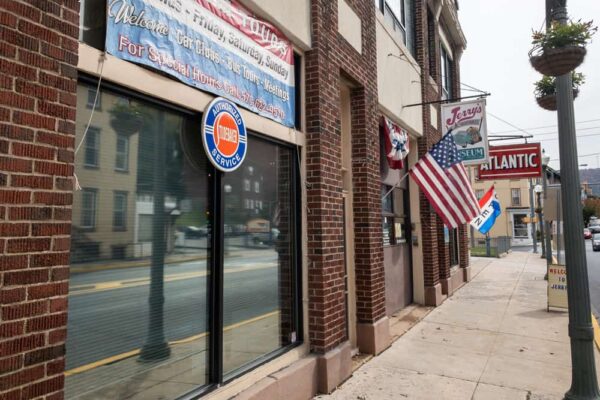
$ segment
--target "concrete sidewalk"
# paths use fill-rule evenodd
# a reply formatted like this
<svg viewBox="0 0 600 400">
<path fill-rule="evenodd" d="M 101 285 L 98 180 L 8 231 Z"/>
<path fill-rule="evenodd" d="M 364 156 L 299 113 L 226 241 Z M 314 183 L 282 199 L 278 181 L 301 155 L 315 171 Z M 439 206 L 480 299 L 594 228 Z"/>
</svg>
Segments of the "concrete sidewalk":
<svg viewBox="0 0 600 400">
<path fill-rule="evenodd" d="M 567 312 L 546 312 L 546 283 L 543 279 L 546 268 L 545 262 L 536 254 L 515 252 L 502 259 L 472 259 L 475 278 L 397 340 L 390 348 L 355 371 L 352 377 L 330 396 L 320 396 L 316 399 L 372 400 L 379 399 L 417 399 L 536 400 L 561 399 L 570 386 L 571 378 Z"/>
</svg>

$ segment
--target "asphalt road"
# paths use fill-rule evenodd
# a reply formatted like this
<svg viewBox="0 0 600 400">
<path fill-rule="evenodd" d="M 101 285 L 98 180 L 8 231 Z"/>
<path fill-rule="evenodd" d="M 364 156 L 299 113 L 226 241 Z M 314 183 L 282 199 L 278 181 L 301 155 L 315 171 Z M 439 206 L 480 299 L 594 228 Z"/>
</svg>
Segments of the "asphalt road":
<svg viewBox="0 0 600 400">
<path fill-rule="evenodd" d="M 593 252 L 592 247 L 591 240 L 586 240 L 586 255 L 587 261 L 591 303 L 593 312 L 596 317 L 600 317 L 600 252 Z"/>
<path fill-rule="evenodd" d="M 149 266 L 75 274 L 71 278 L 71 290 L 69 298 L 69 313 L 66 363 L 68 370 L 113 356 L 141 348 L 145 342 L 148 326 Z M 252 251 L 242 257 L 230 257 L 225 259 L 224 312 L 224 322 L 225 326 L 271 312 L 278 308 L 277 265 L 277 255 L 275 251 L 266 249 L 262 251 Z M 207 273 L 205 260 L 165 265 L 164 303 L 164 329 L 167 341 L 184 339 L 207 331 Z"/>
</svg>

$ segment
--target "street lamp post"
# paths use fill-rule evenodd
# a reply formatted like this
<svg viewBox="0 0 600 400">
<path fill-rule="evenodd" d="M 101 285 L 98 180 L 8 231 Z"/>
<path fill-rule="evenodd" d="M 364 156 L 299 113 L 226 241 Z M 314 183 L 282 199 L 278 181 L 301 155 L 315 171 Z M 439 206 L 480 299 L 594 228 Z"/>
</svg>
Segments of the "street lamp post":
<svg viewBox="0 0 600 400">
<path fill-rule="evenodd" d="M 546 250 L 545 245 L 545 232 L 543 218 L 543 212 L 541 200 L 541 196 L 543 191 L 543 186 L 538 184 L 534 187 L 534 191 L 536 195 L 536 213 L 538 214 L 538 218 L 540 229 L 541 235 L 540 240 L 541 244 L 542 252 L 541 258 L 545 258 L 545 254 Z"/>
<path fill-rule="evenodd" d="M 533 196 L 534 190 L 533 183 L 531 178 L 529 178 L 529 195 L 530 211 L 530 215 L 531 231 L 533 242 L 533 253 L 537 253 L 537 232 L 535 220 L 534 194 Z"/>
<path fill-rule="evenodd" d="M 549 222 L 541 220 L 541 222 L 545 228 L 545 254 L 548 268 L 552 263 L 552 258 L 553 254 L 552 250 L 551 235 L 552 230 Z M 542 183 L 543 187 L 544 209 L 546 206 L 548 197 L 547 188 L 548 184 L 547 180 L 548 170 L 548 166 L 550 159 L 550 157 L 544 153 L 542 157 L 543 177 Z"/>
<path fill-rule="evenodd" d="M 571 387 L 564 397 L 569 400 L 600 399 L 600 391 L 598 387 L 594 355 L 594 333 L 591 321 L 591 310 L 587 270 L 586 251 L 583 235 L 582 205 L 580 198 L 580 180 L 579 175 L 571 72 L 556 78 L 558 131 L 561 179 L 561 193 L 564 203 L 564 218 L 565 254 L 567 273 L 567 287 L 572 367 L 572 380 Z M 568 21 L 566 0 L 546 0 L 546 10 L 552 9 L 551 19 L 564 26 Z"/>
</svg>

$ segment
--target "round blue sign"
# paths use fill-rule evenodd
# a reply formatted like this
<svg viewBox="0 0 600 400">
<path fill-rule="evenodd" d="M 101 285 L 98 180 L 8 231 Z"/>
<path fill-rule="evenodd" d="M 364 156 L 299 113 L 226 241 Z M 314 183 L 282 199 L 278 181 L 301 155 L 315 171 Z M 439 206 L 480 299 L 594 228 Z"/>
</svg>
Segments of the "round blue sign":
<svg viewBox="0 0 600 400">
<path fill-rule="evenodd" d="M 204 113 L 202 127 L 202 137 L 205 149 L 209 159 L 214 166 L 218 169 L 225 172 L 231 172 L 237 169 L 243 162 L 247 152 L 247 133 L 245 124 L 241 114 L 236 105 L 228 100 L 221 98 L 216 98 L 207 107 Z"/>
</svg>

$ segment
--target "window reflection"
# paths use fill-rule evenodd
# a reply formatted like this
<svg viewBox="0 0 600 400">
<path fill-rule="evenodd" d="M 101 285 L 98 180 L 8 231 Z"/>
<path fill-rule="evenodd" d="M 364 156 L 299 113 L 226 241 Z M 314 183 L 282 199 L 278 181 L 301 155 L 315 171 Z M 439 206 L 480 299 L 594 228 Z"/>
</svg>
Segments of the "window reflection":
<svg viewBox="0 0 600 400">
<path fill-rule="evenodd" d="M 225 226 L 223 365 L 224 373 L 229 373 L 260 357 L 295 341 L 296 336 L 292 315 L 292 285 L 293 273 L 292 255 L 291 172 L 293 159 L 291 150 L 251 137 L 248 153 L 242 167 L 224 176 L 224 222 Z"/>
<path fill-rule="evenodd" d="M 102 91 L 102 109 L 96 109 L 90 130 L 83 136 L 91 110 L 86 107 L 92 87 L 80 84 L 78 91 L 76 144 L 85 142 L 75 160 L 77 177 L 83 190 L 74 192 L 67 354 L 66 398 L 85 399 L 150 398 L 175 398 L 207 383 L 208 326 L 207 291 L 210 228 L 209 223 L 209 175 L 206 159 L 197 140 L 197 118 L 192 118 L 108 92 Z M 187 146 L 195 150 L 185 153 Z"/>
</svg>

